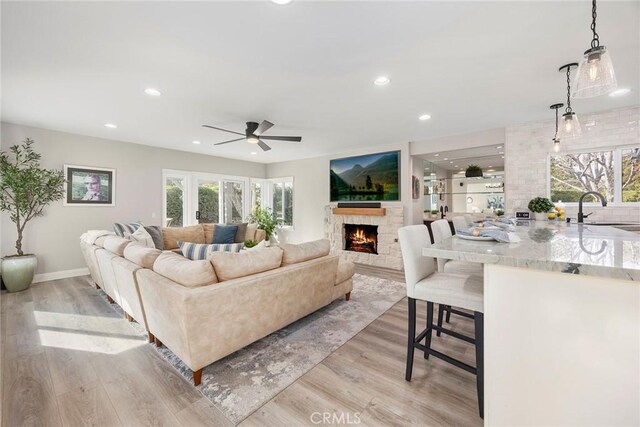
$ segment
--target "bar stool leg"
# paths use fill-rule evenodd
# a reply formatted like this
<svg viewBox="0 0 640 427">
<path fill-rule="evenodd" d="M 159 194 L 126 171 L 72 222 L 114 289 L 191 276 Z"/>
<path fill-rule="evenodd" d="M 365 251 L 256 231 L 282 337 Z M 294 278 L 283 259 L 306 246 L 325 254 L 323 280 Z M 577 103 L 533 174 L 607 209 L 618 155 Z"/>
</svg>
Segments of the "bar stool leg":
<svg viewBox="0 0 640 427">
<path fill-rule="evenodd" d="M 437 325 L 440 328 L 442 328 L 443 322 L 443 317 L 445 309 L 445 306 L 441 304 L 439 304 L 438 316 Z M 439 338 L 441 335 L 441 333 L 439 329 L 436 334 Z"/>
<path fill-rule="evenodd" d="M 433 320 L 434 302 L 427 302 L 427 320 L 426 324 L 427 330 L 425 346 L 428 349 L 424 353 L 424 359 L 428 359 L 430 354 L 429 350 L 430 350 L 431 341 L 433 328 Z"/>
<path fill-rule="evenodd" d="M 484 370 L 483 341 L 483 313 L 478 312 L 474 312 L 475 332 L 476 365 L 477 377 L 477 390 L 479 409 L 479 414 L 481 418 L 484 418 Z"/>
<path fill-rule="evenodd" d="M 416 329 L 416 299 L 408 297 L 408 338 L 407 355 L 406 372 L 405 377 L 406 381 L 410 381 L 412 376 L 412 370 L 414 354 L 414 345 Z"/>
<path fill-rule="evenodd" d="M 449 323 L 450 323 L 451 311 L 451 306 L 447 306 L 446 322 Z"/>
</svg>

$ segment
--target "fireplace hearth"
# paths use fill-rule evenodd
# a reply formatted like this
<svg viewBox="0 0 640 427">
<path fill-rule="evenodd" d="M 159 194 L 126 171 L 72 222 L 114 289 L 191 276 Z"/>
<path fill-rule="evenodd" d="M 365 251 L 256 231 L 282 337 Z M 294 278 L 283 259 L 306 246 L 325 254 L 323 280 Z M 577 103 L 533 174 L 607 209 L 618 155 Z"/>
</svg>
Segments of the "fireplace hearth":
<svg viewBox="0 0 640 427">
<path fill-rule="evenodd" d="M 344 224 L 344 250 L 358 252 L 374 254 L 378 254 L 378 225 L 346 224 Z"/>
</svg>

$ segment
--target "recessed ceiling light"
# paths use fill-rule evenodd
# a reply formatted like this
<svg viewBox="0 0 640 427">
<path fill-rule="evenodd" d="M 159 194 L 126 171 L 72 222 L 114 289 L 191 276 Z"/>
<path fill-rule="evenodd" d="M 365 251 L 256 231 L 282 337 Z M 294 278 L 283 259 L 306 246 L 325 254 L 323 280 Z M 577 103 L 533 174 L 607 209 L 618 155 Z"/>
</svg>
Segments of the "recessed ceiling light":
<svg viewBox="0 0 640 427">
<path fill-rule="evenodd" d="M 619 88 L 621 89 L 617 89 L 609 93 L 609 96 L 613 97 L 617 97 L 625 95 L 629 93 L 630 93 L 631 90 L 628 88 Z"/>
<path fill-rule="evenodd" d="M 197 145 L 201 144 L 201 142 L 197 140 L 193 140 L 192 143 Z"/>
<path fill-rule="evenodd" d="M 435 157 L 438 157 L 439 155 L 439 153 L 434 154 Z"/>
<path fill-rule="evenodd" d="M 488 172 L 493 172 L 496 170 L 492 169 L 488 169 Z"/>
<path fill-rule="evenodd" d="M 419 116 L 419 120 L 424 121 L 431 119 L 431 115 L 427 114 L 422 114 L 424 115 Z"/>
<path fill-rule="evenodd" d="M 491 166 L 488 166 L 488 168 L 492 168 L 494 166 L 489 165 Z"/>
<path fill-rule="evenodd" d="M 257 155 L 257 152 L 254 151 L 249 154 L 253 155 Z"/>
<path fill-rule="evenodd" d="M 113 129 L 117 128 L 117 125 L 112 123 L 107 123 L 103 125 L 105 126 L 105 127 Z"/>
<path fill-rule="evenodd" d="M 502 160 L 503 159 L 506 157 L 502 156 Z"/>
<path fill-rule="evenodd" d="M 450 164 L 453 164 L 455 162 L 451 161 L 450 160 Z"/>
<path fill-rule="evenodd" d="M 498 146 L 497 149 L 502 149 L 502 146 Z"/>
<path fill-rule="evenodd" d="M 146 94 L 150 96 L 156 96 L 156 97 L 161 95 L 161 92 L 158 90 L 154 88 L 147 88 L 144 90 L 145 94 Z"/>
<path fill-rule="evenodd" d="M 449 159 L 447 158 L 443 158 L 444 161 L 445 159 L 445 161 Z"/>
<path fill-rule="evenodd" d="M 500 151 L 499 154 L 504 154 L 504 152 L 502 151 Z"/>
<path fill-rule="evenodd" d="M 292 0 L 270 0 L 274 3 L 280 5 L 285 5 L 291 3 Z"/>
<path fill-rule="evenodd" d="M 388 84 L 390 83 L 390 79 L 388 77 L 384 76 L 379 76 L 374 80 L 374 84 L 379 86 L 383 86 Z"/>
<path fill-rule="evenodd" d="M 458 165 L 454 165 L 455 169 L 456 168 L 460 167 Z"/>
</svg>

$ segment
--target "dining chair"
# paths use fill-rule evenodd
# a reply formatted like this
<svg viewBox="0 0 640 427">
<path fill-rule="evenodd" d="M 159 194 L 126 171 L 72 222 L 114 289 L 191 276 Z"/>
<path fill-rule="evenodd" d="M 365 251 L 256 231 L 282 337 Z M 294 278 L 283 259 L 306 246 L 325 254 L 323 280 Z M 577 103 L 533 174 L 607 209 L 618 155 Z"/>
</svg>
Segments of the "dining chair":
<svg viewBox="0 0 640 427">
<path fill-rule="evenodd" d="M 477 376 L 477 390 L 480 418 L 484 415 L 483 335 L 483 280 L 482 276 L 438 272 L 435 258 L 422 256 L 422 248 L 431 246 L 428 229 L 425 225 L 413 225 L 400 228 L 398 232 L 405 272 L 408 302 L 408 334 L 407 357 L 405 376 L 406 381 L 411 381 L 415 348 L 424 352 L 424 359 L 433 356 L 473 374 Z M 433 323 L 433 313 L 434 303 L 464 308 L 474 312 L 475 333 L 473 338 L 464 335 L 442 327 Z M 474 344 L 476 356 L 476 368 L 431 348 L 432 333 L 434 330 Z M 427 313 L 426 328 L 416 336 L 416 300 L 427 301 Z M 424 340 L 425 344 L 420 343 Z"/>
<path fill-rule="evenodd" d="M 437 263 L 439 272 L 448 273 L 472 275 L 483 276 L 483 265 L 479 263 L 438 258 Z M 439 243 L 453 236 L 447 220 L 442 219 L 432 222 L 431 225 L 434 243 Z M 442 326 L 443 317 L 446 315 L 446 321 L 448 324 L 452 313 L 469 318 L 473 318 L 472 314 L 448 306 L 440 305 L 438 312 L 438 326 Z M 454 217 L 454 221 L 458 218 L 464 221 L 464 217 Z M 441 336 L 439 330 L 436 335 Z"/>
<path fill-rule="evenodd" d="M 456 230 L 466 230 L 470 228 L 472 226 L 468 224 L 468 223 L 465 217 L 461 216 L 457 216 L 452 219 L 455 231 Z"/>
</svg>

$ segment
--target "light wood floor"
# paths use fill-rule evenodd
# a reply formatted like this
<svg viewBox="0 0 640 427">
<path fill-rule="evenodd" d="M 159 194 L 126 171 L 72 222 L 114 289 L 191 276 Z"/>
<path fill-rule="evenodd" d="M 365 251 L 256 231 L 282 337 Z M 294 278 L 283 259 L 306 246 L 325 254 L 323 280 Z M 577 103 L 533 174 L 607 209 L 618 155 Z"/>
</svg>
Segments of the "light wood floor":
<svg viewBox="0 0 640 427">
<path fill-rule="evenodd" d="M 1 398 L 0 415 L 3 426 L 46 425 L 105 425 L 228 426 L 230 422 L 204 396 L 157 354 L 155 350 L 109 307 L 90 284 L 88 276 L 35 284 L 27 291 L 15 294 L 1 293 L 0 335 Z M 479 425 L 474 376 L 434 358 L 426 362 L 417 351 L 412 382 L 404 381 L 406 335 L 406 299 L 396 305 L 322 362 L 246 419 L 241 426 L 317 425 L 324 415 L 334 424 L 360 421 L 360 425 Z M 434 347 L 470 364 L 475 365 L 473 346 L 445 336 L 433 340 Z M 473 335 L 473 322 L 453 315 L 452 323 L 454 330 Z M 424 324 L 425 307 L 419 304 L 420 322 Z"/>
</svg>

